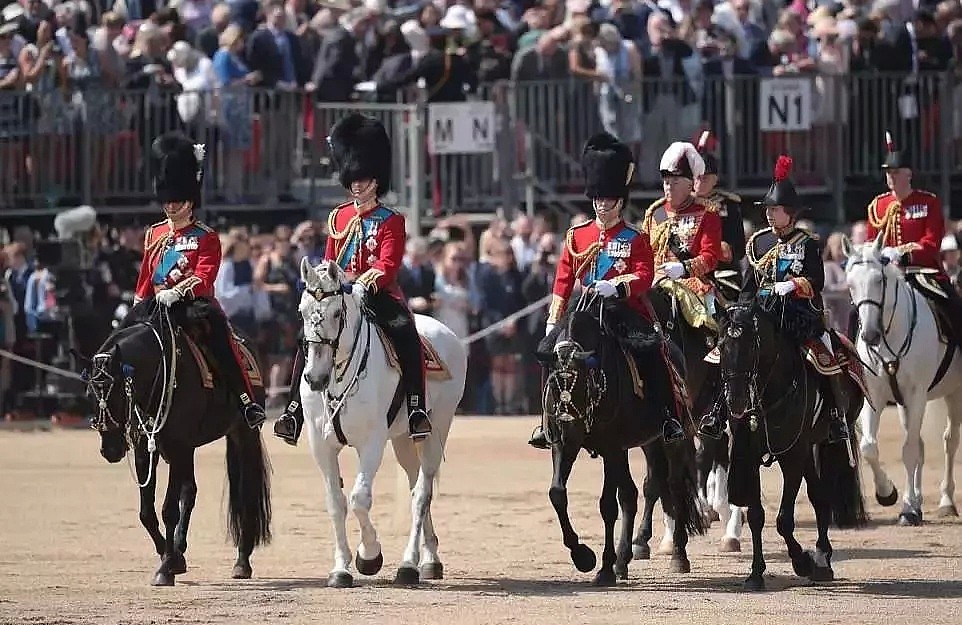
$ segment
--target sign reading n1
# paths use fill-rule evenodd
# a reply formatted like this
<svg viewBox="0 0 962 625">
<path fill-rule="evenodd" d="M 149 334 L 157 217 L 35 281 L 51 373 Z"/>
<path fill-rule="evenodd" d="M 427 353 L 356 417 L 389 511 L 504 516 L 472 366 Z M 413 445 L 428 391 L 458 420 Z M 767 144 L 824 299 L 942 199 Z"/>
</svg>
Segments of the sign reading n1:
<svg viewBox="0 0 962 625">
<path fill-rule="evenodd" d="M 761 117 L 760 124 L 760 131 L 791 131 L 810 130 L 812 125 L 813 96 L 811 78 L 783 78 L 779 77 L 761 80 L 759 109 Z"/>
<path fill-rule="evenodd" d="M 494 151 L 496 138 L 495 108 L 493 102 L 478 101 L 455 103 L 434 103 L 429 105 L 428 110 L 429 127 L 428 132 L 430 154 L 489 153 Z"/>
</svg>

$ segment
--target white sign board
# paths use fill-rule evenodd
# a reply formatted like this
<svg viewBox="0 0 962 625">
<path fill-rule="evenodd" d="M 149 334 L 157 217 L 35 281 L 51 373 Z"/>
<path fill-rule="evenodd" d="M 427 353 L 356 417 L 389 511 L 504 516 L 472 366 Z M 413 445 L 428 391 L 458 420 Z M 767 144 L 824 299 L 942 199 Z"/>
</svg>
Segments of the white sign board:
<svg viewBox="0 0 962 625">
<path fill-rule="evenodd" d="M 433 103 L 428 106 L 428 129 L 429 149 L 431 154 L 490 153 L 495 150 L 496 132 L 495 110 L 494 103 L 489 101 L 475 101 L 455 103 Z"/>
<path fill-rule="evenodd" d="M 760 124 L 760 131 L 798 131 L 811 129 L 813 106 L 812 82 L 810 78 L 780 78 L 761 79 L 759 107 L 761 117 Z"/>
</svg>

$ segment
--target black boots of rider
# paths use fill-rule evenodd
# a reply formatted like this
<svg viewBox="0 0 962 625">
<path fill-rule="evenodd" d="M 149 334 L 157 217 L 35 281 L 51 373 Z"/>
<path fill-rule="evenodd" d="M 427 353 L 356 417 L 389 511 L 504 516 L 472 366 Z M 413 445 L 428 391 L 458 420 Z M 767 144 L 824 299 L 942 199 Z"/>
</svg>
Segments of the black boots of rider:
<svg viewBox="0 0 962 625">
<path fill-rule="evenodd" d="M 228 386 L 237 396 L 240 408 L 247 424 L 253 429 L 260 427 L 266 419 L 265 410 L 248 395 L 246 383 L 232 345 L 233 339 L 226 318 L 222 313 L 210 315 L 211 339 L 211 349 Z"/>
<path fill-rule="evenodd" d="M 289 397 L 290 401 L 282 414 L 274 424 L 274 435 L 290 445 L 296 446 L 303 427 L 304 417 L 300 399 L 300 382 L 303 375 L 304 365 L 304 356 L 302 348 L 298 348 L 294 359 Z"/>
<path fill-rule="evenodd" d="M 834 375 L 828 376 L 829 384 L 833 397 L 833 407 L 830 414 L 828 441 L 830 443 L 836 443 L 848 440 L 850 436 L 849 429 L 844 416 L 844 412 L 843 408 L 846 404 L 847 395 L 843 384 L 846 374 L 842 372 Z"/>
</svg>

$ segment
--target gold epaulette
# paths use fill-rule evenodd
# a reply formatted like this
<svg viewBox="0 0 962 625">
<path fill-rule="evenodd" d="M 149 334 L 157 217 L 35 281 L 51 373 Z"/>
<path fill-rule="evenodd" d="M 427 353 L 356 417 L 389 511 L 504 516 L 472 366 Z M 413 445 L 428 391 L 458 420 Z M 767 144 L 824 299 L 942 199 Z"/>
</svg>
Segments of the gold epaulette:
<svg viewBox="0 0 962 625">
<path fill-rule="evenodd" d="M 722 189 L 715 189 L 715 194 L 720 196 L 724 198 L 729 201 L 737 203 L 742 203 L 742 197 L 732 192 L 727 191 Z"/>
<path fill-rule="evenodd" d="M 339 210 L 352 205 L 352 202 L 346 202 L 335 207 L 329 212 L 327 225 L 329 236 L 335 240 L 339 240 L 344 238 L 351 231 L 350 222 L 343 231 L 338 232 L 335 226 L 336 218 Z"/>
<path fill-rule="evenodd" d="M 757 257 L 754 243 L 758 237 L 764 234 L 773 232 L 771 227 L 767 227 L 756 231 L 749 237 L 746 243 L 746 255 L 751 265 L 756 268 L 761 259 Z"/>
</svg>

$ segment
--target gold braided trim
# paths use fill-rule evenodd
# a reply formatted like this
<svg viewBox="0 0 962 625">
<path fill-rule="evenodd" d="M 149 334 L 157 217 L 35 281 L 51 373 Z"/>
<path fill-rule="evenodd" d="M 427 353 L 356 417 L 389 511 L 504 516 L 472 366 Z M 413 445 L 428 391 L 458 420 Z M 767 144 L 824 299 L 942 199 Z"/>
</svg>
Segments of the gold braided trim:
<svg viewBox="0 0 962 625">
<path fill-rule="evenodd" d="M 557 294 L 553 294 L 549 309 L 547 323 L 554 324 L 560 319 L 567 304 L 567 299 Z"/>
<path fill-rule="evenodd" d="M 737 194 L 723 189 L 715 188 L 713 191 L 714 196 L 723 198 L 725 200 L 737 203 L 742 203 L 742 198 Z"/>
<path fill-rule="evenodd" d="M 707 264 L 701 256 L 697 256 L 682 263 L 690 277 L 701 278 L 707 274 Z"/>
<path fill-rule="evenodd" d="M 182 297 L 187 298 L 187 297 L 194 298 L 194 288 L 201 283 L 201 279 L 196 276 L 190 276 L 185 278 L 172 287 L 175 290 L 180 293 Z"/>
<path fill-rule="evenodd" d="M 792 281 L 795 285 L 795 292 L 798 297 L 806 299 L 812 299 L 815 294 L 812 284 L 806 277 L 797 277 L 792 279 Z"/>
<path fill-rule="evenodd" d="M 896 249 L 903 254 L 910 254 L 911 252 L 918 251 L 923 249 L 921 245 L 915 242 L 911 242 L 903 244 L 897 246 Z"/>
<path fill-rule="evenodd" d="M 375 268 L 370 268 L 357 277 L 356 282 L 360 283 L 366 287 L 370 292 L 375 293 L 377 292 L 376 279 L 385 275 L 383 271 Z"/>
<path fill-rule="evenodd" d="M 896 198 L 888 207 L 884 216 L 878 216 L 878 200 L 886 195 L 886 193 L 875 198 L 870 205 L 868 212 L 869 221 L 872 226 L 883 234 L 883 243 L 890 243 L 894 245 L 900 245 L 902 242 L 901 231 L 901 221 L 902 203 Z"/>
<path fill-rule="evenodd" d="M 579 260 L 588 255 L 596 252 L 601 246 L 600 242 L 593 243 L 585 250 L 579 253 L 574 247 L 574 230 L 585 227 L 592 223 L 591 221 L 569 228 L 566 234 L 565 243 L 569 254 L 573 260 Z"/>
</svg>

